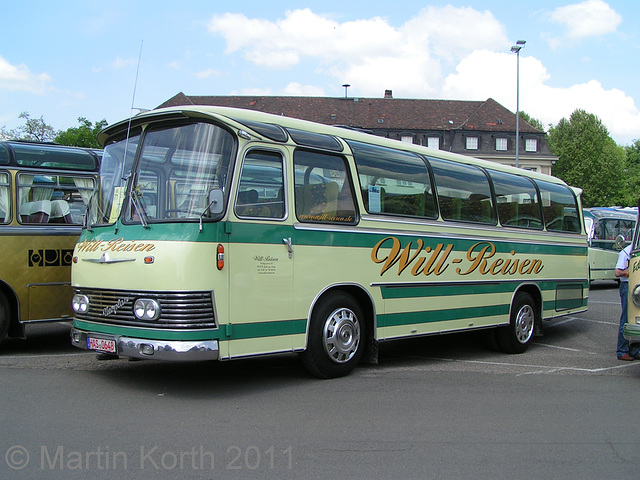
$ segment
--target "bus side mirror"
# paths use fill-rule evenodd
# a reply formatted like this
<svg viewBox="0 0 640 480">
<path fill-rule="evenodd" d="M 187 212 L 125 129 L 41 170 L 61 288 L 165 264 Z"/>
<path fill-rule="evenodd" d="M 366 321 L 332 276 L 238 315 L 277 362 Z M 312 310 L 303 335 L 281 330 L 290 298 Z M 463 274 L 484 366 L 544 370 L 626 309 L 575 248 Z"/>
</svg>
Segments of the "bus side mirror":
<svg viewBox="0 0 640 480">
<path fill-rule="evenodd" d="M 209 200 L 209 209 L 211 216 L 216 215 L 222 213 L 224 208 L 223 201 L 223 193 L 221 189 L 212 189 L 209 193 L 208 202 Z"/>
<path fill-rule="evenodd" d="M 625 247 L 625 238 L 621 235 L 617 235 L 614 242 L 614 246 L 615 250 L 620 251 L 624 249 Z"/>
</svg>

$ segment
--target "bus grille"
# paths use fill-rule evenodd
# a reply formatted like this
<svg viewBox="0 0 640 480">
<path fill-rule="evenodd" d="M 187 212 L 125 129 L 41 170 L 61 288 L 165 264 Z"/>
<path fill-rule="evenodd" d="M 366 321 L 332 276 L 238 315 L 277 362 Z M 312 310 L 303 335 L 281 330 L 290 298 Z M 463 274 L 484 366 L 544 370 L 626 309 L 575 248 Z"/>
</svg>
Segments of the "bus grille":
<svg viewBox="0 0 640 480">
<path fill-rule="evenodd" d="M 92 321 L 102 323 L 164 328 L 210 328 L 216 326 L 214 311 L 213 292 L 165 292 L 91 289 L 76 289 L 76 294 L 84 295 L 89 298 L 89 311 L 84 314 L 75 313 L 75 317 L 80 320 Z M 133 310 L 134 301 L 139 298 L 155 299 L 160 305 L 161 313 L 159 318 L 154 321 L 145 321 L 137 319 L 134 315 Z"/>
</svg>

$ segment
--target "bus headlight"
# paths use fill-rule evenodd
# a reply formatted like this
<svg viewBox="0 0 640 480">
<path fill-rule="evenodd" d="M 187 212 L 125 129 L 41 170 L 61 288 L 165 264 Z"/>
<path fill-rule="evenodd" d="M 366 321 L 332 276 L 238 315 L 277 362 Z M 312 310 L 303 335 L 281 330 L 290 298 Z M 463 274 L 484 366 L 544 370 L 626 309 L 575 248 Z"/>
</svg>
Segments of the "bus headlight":
<svg viewBox="0 0 640 480">
<path fill-rule="evenodd" d="M 72 299 L 72 307 L 75 313 L 83 314 L 87 312 L 89 307 L 89 298 L 85 295 L 75 294 Z"/>
<path fill-rule="evenodd" d="M 156 300 L 149 299 L 139 298 L 134 303 L 133 309 L 135 317 L 140 320 L 151 321 L 157 320 L 160 315 L 160 306 Z"/>
<path fill-rule="evenodd" d="M 633 289 L 631 297 L 633 302 L 636 307 L 640 308 L 640 284 L 638 284 Z"/>
</svg>

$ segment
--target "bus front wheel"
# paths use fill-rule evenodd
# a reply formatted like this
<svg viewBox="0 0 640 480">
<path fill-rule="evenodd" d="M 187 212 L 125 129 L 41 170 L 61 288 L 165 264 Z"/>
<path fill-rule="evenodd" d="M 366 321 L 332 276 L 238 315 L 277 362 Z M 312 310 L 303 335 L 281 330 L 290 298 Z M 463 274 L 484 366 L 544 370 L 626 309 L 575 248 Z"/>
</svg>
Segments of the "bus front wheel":
<svg viewBox="0 0 640 480">
<path fill-rule="evenodd" d="M 496 333 L 496 338 L 499 348 L 506 353 L 523 353 L 528 347 L 533 336 L 536 320 L 536 305 L 531 295 L 525 292 L 520 292 L 515 297 L 511 308 L 510 321 L 509 325 L 503 327 L 499 327 Z"/>
<path fill-rule="evenodd" d="M 347 375 L 353 370 L 360 360 L 364 351 L 366 334 L 362 310 L 356 300 L 350 295 L 340 291 L 320 300 L 320 304 L 315 308 L 311 316 L 307 348 L 301 355 L 304 366 L 312 374 L 321 378 L 333 378 Z"/>
</svg>

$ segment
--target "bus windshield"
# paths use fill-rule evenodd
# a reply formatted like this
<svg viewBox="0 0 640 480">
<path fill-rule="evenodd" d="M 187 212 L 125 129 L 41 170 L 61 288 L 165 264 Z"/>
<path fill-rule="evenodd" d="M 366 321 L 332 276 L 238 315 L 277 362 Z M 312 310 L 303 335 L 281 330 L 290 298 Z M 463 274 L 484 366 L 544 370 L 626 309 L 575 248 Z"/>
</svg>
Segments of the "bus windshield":
<svg viewBox="0 0 640 480">
<path fill-rule="evenodd" d="M 208 210 L 210 192 L 214 190 L 226 191 L 226 184 L 230 162 L 234 148 L 234 141 L 231 134 L 219 127 L 205 123 L 191 123 L 175 126 L 154 128 L 146 132 L 142 138 L 139 132 L 126 139 L 120 139 L 106 146 L 101 171 L 101 198 L 95 202 L 98 214 L 94 216 L 97 224 L 111 224 L 115 222 L 123 209 L 123 221 L 142 224 L 178 220 L 198 220 L 205 215 L 210 219 L 213 215 Z M 129 174 L 137 149 L 139 154 L 127 195 L 125 195 Z"/>
</svg>

